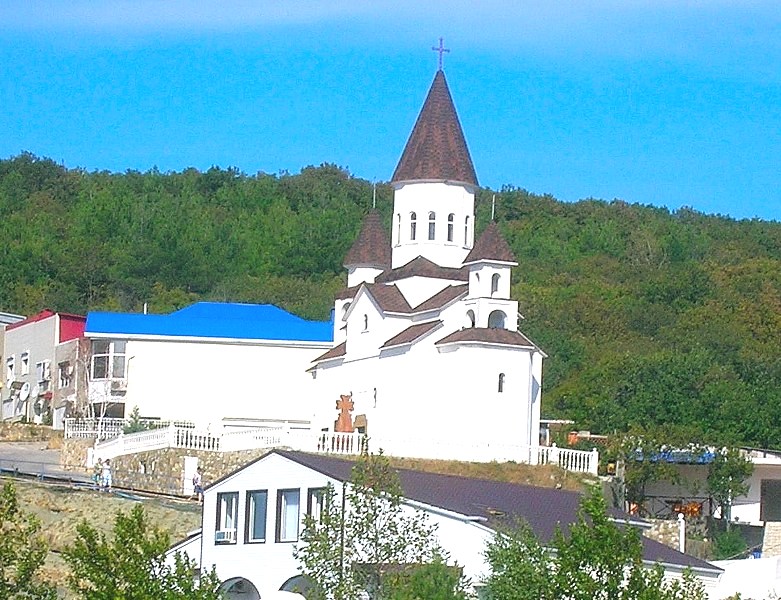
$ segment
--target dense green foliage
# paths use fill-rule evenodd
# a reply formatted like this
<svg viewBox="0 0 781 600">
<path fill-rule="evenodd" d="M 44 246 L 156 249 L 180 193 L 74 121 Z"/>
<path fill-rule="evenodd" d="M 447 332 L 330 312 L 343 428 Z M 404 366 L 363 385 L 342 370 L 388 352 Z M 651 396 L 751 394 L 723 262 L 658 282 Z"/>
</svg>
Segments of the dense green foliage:
<svg viewBox="0 0 781 600">
<path fill-rule="evenodd" d="M 633 528 L 619 526 L 609 518 L 604 499 L 596 488 L 591 494 L 582 498 L 577 522 L 571 525 L 567 534 L 558 529 L 551 543 L 543 544 L 525 524 L 496 535 L 489 543 L 485 553 L 491 571 L 485 583 L 490 600 L 556 600 L 563 598 L 575 600 L 702 600 L 706 597 L 701 585 L 689 571 L 679 581 L 665 582 L 663 578 L 664 570 L 660 565 L 650 568 L 642 562 L 642 544 L 639 533 Z"/>
<path fill-rule="evenodd" d="M 55 600 L 56 594 L 55 587 L 40 580 L 39 573 L 47 554 L 47 547 L 40 534 L 40 526 L 34 516 L 25 513 L 20 507 L 14 486 L 8 481 L 0 491 L 0 599 L 17 600 Z"/>
<path fill-rule="evenodd" d="M 613 201 L 586 200 L 571 204 L 508 187 L 497 194 L 497 219 L 520 264 L 514 271 L 513 296 L 520 301 L 523 331 L 547 352 L 543 413 L 548 417 L 576 419 L 576 427 L 604 433 L 627 430 L 629 426 L 686 428 L 694 442 L 740 444 L 781 448 L 781 236 L 781 223 L 707 216 L 688 209 L 674 211 Z M 106 173 L 64 169 L 51 161 L 24 154 L 0 163 L 0 308 L 25 314 L 47 307 L 65 311 L 140 310 L 145 301 L 153 312 L 169 311 L 200 299 L 275 303 L 308 318 L 327 319 L 335 291 L 345 284 L 341 262 L 371 204 L 371 185 L 334 166 L 308 167 L 297 175 L 246 175 L 234 170 Z M 490 190 L 477 193 L 478 234 L 490 219 Z M 377 206 L 388 223 L 393 199 L 389 185 L 377 187 Z"/>
<path fill-rule="evenodd" d="M 140 600 L 153 598 L 163 600 L 217 600 L 221 597 L 219 579 L 214 571 L 201 573 L 199 579 L 195 580 L 195 565 L 179 553 L 174 556 L 173 565 L 166 565 L 165 554 L 171 544 L 167 533 L 149 526 L 145 517 L 142 505 L 138 504 L 128 513 L 116 513 L 112 539 L 108 538 L 84 520 L 77 528 L 77 539 L 64 553 L 64 557 L 70 568 L 69 585 L 78 598 L 89 600 Z"/>
</svg>

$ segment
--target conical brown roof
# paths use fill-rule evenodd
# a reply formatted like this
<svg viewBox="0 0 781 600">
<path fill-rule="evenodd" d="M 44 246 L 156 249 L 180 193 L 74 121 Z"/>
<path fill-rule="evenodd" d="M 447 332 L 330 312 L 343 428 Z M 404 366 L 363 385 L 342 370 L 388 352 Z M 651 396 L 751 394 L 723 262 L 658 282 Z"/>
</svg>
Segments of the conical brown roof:
<svg viewBox="0 0 781 600">
<path fill-rule="evenodd" d="M 495 222 L 492 221 L 484 231 L 471 250 L 464 261 L 464 265 L 482 260 L 515 263 L 517 262 L 511 249 L 505 240 Z"/>
<path fill-rule="evenodd" d="M 368 213 L 363 222 L 362 227 L 356 240 L 346 255 L 343 263 L 345 267 L 360 265 L 373 266 L 384 270 L 390 267 L 391 261 L 391 252 L 389 240 L 382 226 L 379 214 L 375 209 Z"/>
<path fill-rule="evenodd" d="M 477 178 L 461 127 L 443 71 L 439 70 L 436 74 L 421 111 L 391 181 L 430 180 L 444 180 L 478 185 Z"/>
</svg>

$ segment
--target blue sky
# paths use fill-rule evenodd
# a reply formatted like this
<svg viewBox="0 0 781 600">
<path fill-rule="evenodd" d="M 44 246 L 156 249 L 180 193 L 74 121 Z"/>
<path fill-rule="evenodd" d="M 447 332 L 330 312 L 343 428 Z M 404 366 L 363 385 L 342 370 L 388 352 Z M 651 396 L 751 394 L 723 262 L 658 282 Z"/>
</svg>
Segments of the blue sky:
<svg viewBox="0 0 781 600">
<path fill-rule="evenodd" d="M 442 1 L 227 0 L 222 2 L 167 0 L 2 0 L 0 12 L 0 158 L 26 151 L 86 170 L 173 169 L 235 166 L 247 173 L 297 171 L 310 164 L 337 163 L 363 179 L 386 181 L 390 178 L 435 72 L 437 56 L 431 49 L 442 35 L 451 52 L 445 56 L 445 70 L 481 184 L 494 189 L 509 184 L 569 201 L 590 197 L 670 207 L 690 206 L 705 213 L 781 221 L 781 8 L 776 1 L 600 0 L 526 2 L 522 0 Z"/>
</svg>

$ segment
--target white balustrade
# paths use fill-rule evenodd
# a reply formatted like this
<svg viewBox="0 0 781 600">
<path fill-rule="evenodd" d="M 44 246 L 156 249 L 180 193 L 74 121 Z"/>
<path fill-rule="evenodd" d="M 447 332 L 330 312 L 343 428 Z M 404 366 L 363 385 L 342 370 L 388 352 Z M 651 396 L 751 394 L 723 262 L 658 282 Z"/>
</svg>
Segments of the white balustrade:
<svg viewBox="0 0 781 600">
<path fill-rule="evenodd" d="M 132 453 L 167 448 L 225 452 L 230 451 L 279 448 L 333 455 L 358 455 L 368 450 L 377 451 L 381 449 L 389 456 L 460 460 L 472 462 L 510 461 L 536 465 L 553 465 L 572 472 L 597 474 L 598 450 L 584 451 L 555 447 L 474 443 L 447 444 L 432 438 L 426 439 L 370 438 L 358 433 L 320 432 L 284 427 L 269 427 L 228 430 L 213 432 L 172 424 L 166 427 L 129 434 L 121 434 L 112 439 L 95 443 L 94 457 L 104 459 Z"/>
</svg>

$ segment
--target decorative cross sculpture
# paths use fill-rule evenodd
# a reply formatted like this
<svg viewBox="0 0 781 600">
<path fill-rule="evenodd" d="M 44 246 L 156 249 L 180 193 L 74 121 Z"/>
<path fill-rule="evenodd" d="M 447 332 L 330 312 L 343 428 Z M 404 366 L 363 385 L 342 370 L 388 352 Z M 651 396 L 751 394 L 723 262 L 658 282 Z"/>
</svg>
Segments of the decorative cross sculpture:
<svg viewBox="0 0 781 600">
<path fill-rule="evenodd" d="M 340 395 L 340 399 L 336 401 L 336 407 L 340 412 L 336 421 L 335 420 L 334 432 L 352 433 L 354 429 L 352 418 L 350 414 L 354 409 L 354 403 L 352 400 L 352 394 L 348 395 Z"/>
<path fill-rule="evenodd" d="M 438 70 L 442 71 L 443 67 L 443 53 L 449 53 L 450 49 L 444 48 L 443 39 L 441 36 L 439 39 L 439 47 L 432 47 L 432 50 L 439 53 L 438 64 Z"/>
</svg>

